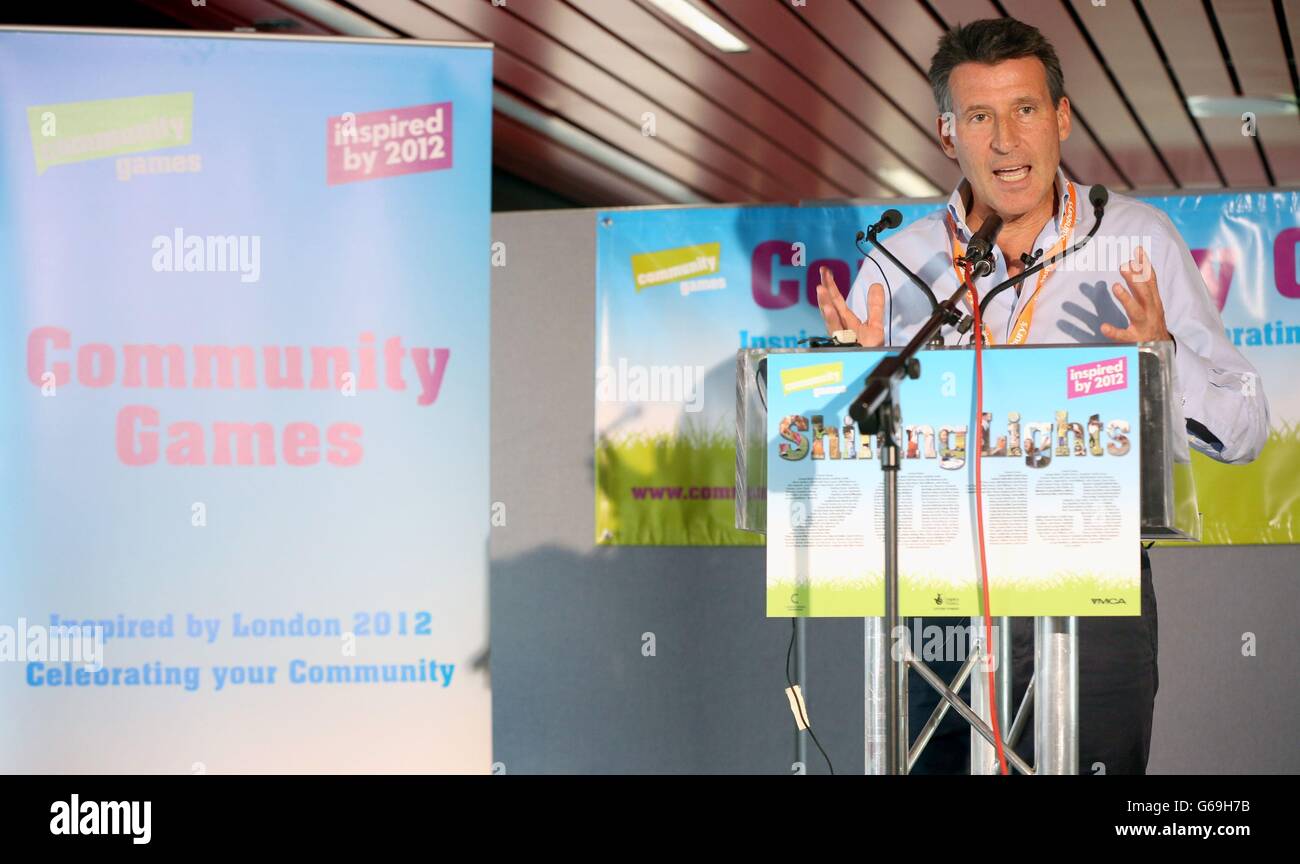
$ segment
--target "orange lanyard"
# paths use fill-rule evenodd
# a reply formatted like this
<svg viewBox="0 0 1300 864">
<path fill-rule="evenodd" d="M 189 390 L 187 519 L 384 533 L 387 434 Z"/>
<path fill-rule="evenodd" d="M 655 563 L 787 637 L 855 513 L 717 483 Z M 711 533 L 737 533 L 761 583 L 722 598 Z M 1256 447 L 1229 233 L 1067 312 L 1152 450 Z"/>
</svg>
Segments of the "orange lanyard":
<svg viewBox="0 0 1300 864">
<path fill-rule="evenodd" d="M 1024 344 L 1027 339 L 1034 314 L 1037 299 L 1047 277 L 1056 268 L 1054 263 L 1040 270 L 1033 292 L 1017 318 L 1007 344 L 1014 345 Z M 1073 182 L 1068 182 L 1068 198 L 1061 220 L 1061 232 L 1057 242 L 1046 255 L 1049 259 L 1066 247 L 1072 234 L 1076 219 L 1076 191 Z M 954 269 L 957 275 L 958 283 L 962 284 L 964 277 L 961 267 L 954 260 L 962 255 L 957 229 L 950 213 L 947 213 L 947 224 L 953 244 Z M 985 344 L 996 344 L 986 323 L 983 327 Z M 974 306 L 974 300 L 968 289 L 966 295 L 967 306 Z"/>
</svg>

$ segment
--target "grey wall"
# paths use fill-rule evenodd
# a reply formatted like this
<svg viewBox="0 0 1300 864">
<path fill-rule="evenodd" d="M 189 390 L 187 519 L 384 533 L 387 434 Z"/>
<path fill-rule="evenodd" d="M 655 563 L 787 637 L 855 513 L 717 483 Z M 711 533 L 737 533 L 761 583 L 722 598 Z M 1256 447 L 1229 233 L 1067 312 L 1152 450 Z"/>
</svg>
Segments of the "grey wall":
<svg viewBox="0 0 1300 864">
<path fill-rule="evenodd" d="M 492 271 L 492 498 L 505 505 L 506 524 L 493 529 L 491 549 L 491 662 L 495 756 L 508 773 L 789 773 L 794 756 L 793 721 L 783 692 L 790 621 L 764 618 L 763 555 L 757 548 L 599 547 L 594 546 L 594 214 L 588 210 L 494 216 L 493 239 L 506 242 L 506 266 Z M 1157 773 L 1300 773 L 1300 636 L 1294 619 L 1300 607 L 1300 546 L 1155 550 L 1152 555 L 1160 623 L 1160 678 L 1150 770 Z M 861 621 L 822 619 L 807 623 L 807 696 L 812 725 L 841 773 L 860 773 L 863 760 Z M 1243 658 L 1240 644 L 1246 631 L 1256 634 L 1257 656 Z M 642 656 L 644 633 L 655 634 L 656 656 Z M 825 770 L 812 750 L 809 771 Z"/>
</svg>

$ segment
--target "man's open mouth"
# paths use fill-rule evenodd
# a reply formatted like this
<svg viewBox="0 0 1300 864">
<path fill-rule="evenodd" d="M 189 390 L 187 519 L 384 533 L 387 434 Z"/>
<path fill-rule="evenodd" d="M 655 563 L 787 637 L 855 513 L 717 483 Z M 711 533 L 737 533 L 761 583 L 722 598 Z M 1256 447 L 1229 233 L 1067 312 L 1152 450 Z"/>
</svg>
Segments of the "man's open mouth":
<svg viewBox="0 0 1300 864">
<path fill-rule="evenodd" d="M 1000 179 L 1006 182 L 1014 182 L 1022 180 L 1027 177 L 1031 169 L 1030 165 L 1018 165 L 994 170 L 993 173 Z"/>
</svg>

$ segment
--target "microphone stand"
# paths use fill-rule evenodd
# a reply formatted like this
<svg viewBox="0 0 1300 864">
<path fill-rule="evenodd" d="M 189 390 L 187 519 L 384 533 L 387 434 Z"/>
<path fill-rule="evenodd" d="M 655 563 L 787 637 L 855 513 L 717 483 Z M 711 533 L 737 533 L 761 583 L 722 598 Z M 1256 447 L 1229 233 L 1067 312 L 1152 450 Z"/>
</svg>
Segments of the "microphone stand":
<svg viewBox="0 0 1300 864">
<path fill-rule="evenodd" d="M 937 304 L 932 290 L 874 239 L 883 222 L 870 227 L 866 237 L 931 298 L 933 314 L 899 353 L 882 359 L 866 376 L 863 389 L 850 405 L 849 413 L 863 436 L 880 435 L 880 462 L 886 483 L 883 497 L 885 562 L 885 634 L 875 643 L 878 649 L 889 643 L 891 654 L 883 673 L 887 709 L 884 727 L 884 774 L 907 774 L 910 748 L 907 703 L 908 652 L 905 631 L 901 629 L 898 557 L 898 520 L 901 418 L 900 389 L 904 378 L 918 379 L 921 371 L 917 353 L 937 336 L 941 340 L 941 327 L 955 324 L 964 334 L 974 320 L 962 314 L 958 305 L 969 288 L 969 275 L 949 298 Z M 1106 199 L 1104 188 L 1101 198 L 1092 200 L 1096 221 L 1087 235 L 1078 243 L 991 289 L 979 306 L 982 313 L 991 297 L 1085 246 L 1100 228 Z M 979 460 L 980 433 L 967 437 L 967 446 Z M 867 667 L 868 689 L 876 679 L 871 667 Z M 867 761 L 869 770 L 876 756 L 868 745 Z M 867 717 L 869 734 L 874 719 Z"/>
<path fill-rule="evenodd" d="M 979 303 L 982 318 L 993 298 L 1003 291 L 1019 284 L 1036 273 L 1086 246 L 1099 230 L 1104 214 L 1104 208 L 1095 208 L 1095 220 L 1093 226 L 1082 239 L 1070 247 L 1030 267 L 988 290 Z M 960 333 L 966 333 L 973 323 L 973 317 L 968 315 L 964 317 L 958 327 Z"/>
<path fill-rule="evenodd" d="M 931 288 L 887 249 L 883 244 L 878 241 L 878 234 L 884 225 L 883 221 L 870 226 L 866 232 L 865 237 L 870 244 L 879 251 L 895 266 L 907 275 L 912 282 L 923 292 L 929 301 L 932 311 L 938 310 L 940 305 Z M 932 333 L 931 341 L 935 344 L 943 344 L 942 335 L 939 328 Z M 855 243 L 863 254 L 867 254 L 860 245 L 864 235 L 860 231 Z M 948 322 L 946 318 L 944 323 L 959 323 L 957 322 Z M 890 313 L 892 316 L 892 304 Z"/>
<path fill-rule="evenodd" d="M 863 436 L 881 435 L 880 461 L 885 480 L 884 506 L 885 584 L 885 642 L 891 641 L 891 659 L 885 670 L 886 718 L 884 766 L 887 774 L 906 774 L 909 758 L 909 739 L 906 684 L 908 663 L 905 635 L 901 630 L 898 560 L 898 483 L 901 416 L 899 393 L 903 377 L 915 379 L 920 376 L 920 362 L 916 355 L 947 324 L 954 324 L 962 318 L 957 305 L 968 287 L 964 282 L 947 300 L 937 304 L 935 312 L 899 353 L 882 359 L 866 376 L 864 389 L 851 405 L 849 413 Z"/>
<path fill-rule="evenodd" d="M 873 247 L 881 252 L 889 261 L 906 274 L 909 278 L 927 297 L 933 310 L 938 308 L 939 304 L 931 288 L 889 251 L 883 244 L 878 241 L 878 234 L 882 226 L 878 223 L 869 227 L 864 237 Z M 864 236 L 859 235 L 856 241 L 859 245 Z M 859 251 L 868 254 L 858 245 Z"/>
</svg>

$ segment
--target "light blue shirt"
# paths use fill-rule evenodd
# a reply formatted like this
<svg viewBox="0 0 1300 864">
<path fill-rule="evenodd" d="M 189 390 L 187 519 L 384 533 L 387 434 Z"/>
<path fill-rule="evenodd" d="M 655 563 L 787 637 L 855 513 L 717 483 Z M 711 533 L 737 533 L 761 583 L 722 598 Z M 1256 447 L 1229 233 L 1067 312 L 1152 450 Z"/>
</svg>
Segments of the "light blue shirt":
<svg viewBox="0 0 1300 864">
<path fill-rule="evenodd" d="M 1175 339 L 1175 390 L 1187 421 L 1189 444 L 1218 461 L 1233 463 L 1249 462 L 1258 456 L 1268 436 L 1269 410 L 1258 374 L 1227 337 L 1218 310 L 1186 245 L 1167 215 L 1157 208 L 1127 196 L 1110 193 L 1099 232 L 1086 247 L 1058 262 L 1039 294 L 1026 343 L 1043 344 L 1110 343 L 1100 330 L 1103 321 L 1124 329 L 1128 316 L 1110 291 L 1114 283 L 1125 284 L 1118 268 L 1132 259 L 1139 244 L 1151 260 L 1169 331 Z M 970 237 L 960 185 L 946 206 L 894 232 L 884 232 L 879 240 L 931 288 L 939 302 L 949 297 L 958 287 L 946 217 L 952 215 L 962 249 Z M 929 302 L 920 289 L 878 252 L 873 252 L 862 265 L 846 302 L 859 319 L 866 319 L 866 292 L 873 282 L 886 286 L 886 345 L 904 346 L 931 314 Z M 1035 290 L 1037 273 L 1015 287 L 1002 291 L 989 305 L 983 319 L 997 345 L 1006 344 L 1015 321 Z M 1061 203 L 1032 246 L 1047 258 L 1059 237 L 1068 191 L 1065 175 L 1058 169 L 1056 188 Z M 1077 217 L 1070 246 L 1082 239 L 1095 222 L 1088 186 L 1076 185 Z M 1009 277 L 1002 250 L 994 249 L 995 271 L 975 283 L 980 295 Z M 945 326 L 943 334 L 946 345 L 967 344 L 972 336 Z"/>
</svg>

